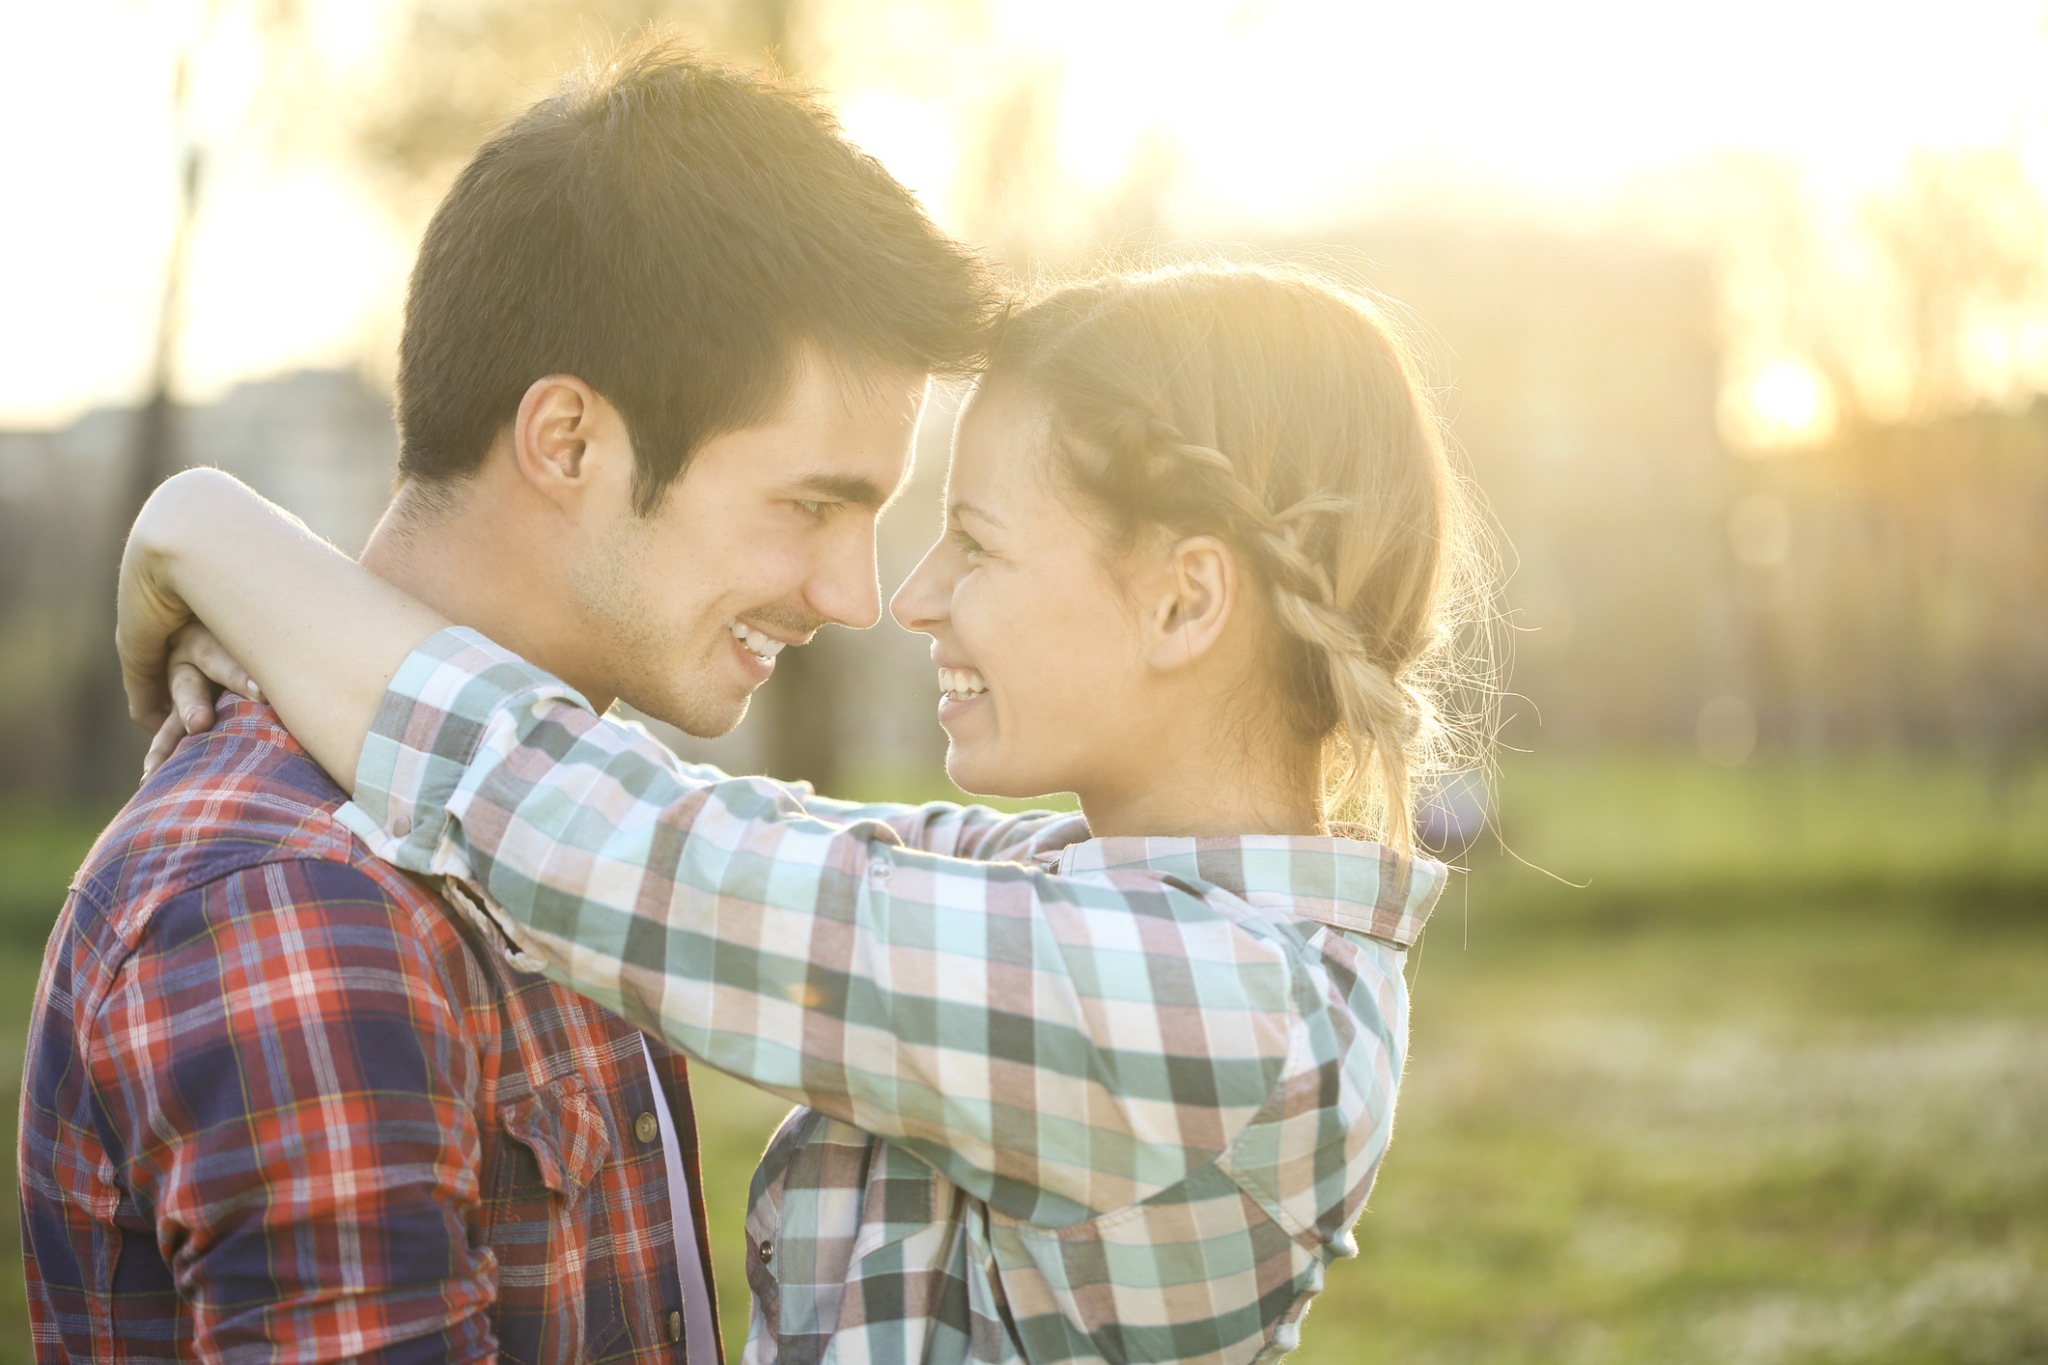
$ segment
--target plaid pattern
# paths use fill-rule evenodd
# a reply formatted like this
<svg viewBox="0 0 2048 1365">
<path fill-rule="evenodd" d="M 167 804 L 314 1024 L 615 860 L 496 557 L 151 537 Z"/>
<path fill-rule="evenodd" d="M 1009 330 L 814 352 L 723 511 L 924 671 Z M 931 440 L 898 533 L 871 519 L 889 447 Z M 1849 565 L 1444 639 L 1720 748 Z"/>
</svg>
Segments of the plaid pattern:
<svg viewBox="0 0 2048 1365">
<path fill-rule="evenodd" d="M 668 1315 L 682 1308 L 664 1151 L 635 1134 L 635 1120 L 668 1102 L 695 1186 L 695 1136 L 683 1059 L 657 1047 L 658 1098 L 635 1029 L 540 977 L 518 973 L 421 884 L 371 857 L 333 818 L 345 797 L 278 725 L 270 710 L 231 697 L 215 730 L 182 746 L 101 838 L 78 875 L 49 943 L 31 1025 L 20 1118 L 20 1202 L 35 1353 L 40 1360 L 299 1362 L 328 1361 L 683 1361 Z"/>
<path fill-rule="evenodd" d="M 382 857 L 468 883 L 525 959 L 713 1065 L 803 1104 L 776 1136 L 757 1175 L 748 1225 L 755 1302 L 748 1361 L 1249 1361 L 1285 1353 L 1331 1259 L 1355 1253 L 1351 1232 L 1388 1141 L 1407 1028 L 1401 962 L 1442 886 L 1443 866 L 1340 838 L 1091 839 L 1074 816 L 1001 817 L 983 808 L 854 806 L 819 800 L 799 788 L 684 766 L 635 727 L 600 722 L 567 687 L 466 630 L 429 639 L 395 677 L 363 755 L 350 823 Z"/>
</svg>

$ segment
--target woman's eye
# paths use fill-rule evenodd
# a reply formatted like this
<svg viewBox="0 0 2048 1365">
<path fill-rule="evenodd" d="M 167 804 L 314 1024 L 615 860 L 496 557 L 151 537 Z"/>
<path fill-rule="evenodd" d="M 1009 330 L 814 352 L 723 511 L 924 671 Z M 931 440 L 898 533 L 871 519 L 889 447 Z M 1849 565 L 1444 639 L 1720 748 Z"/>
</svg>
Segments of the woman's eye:
<svg viewBox="0 0 2048 1365">
<path fill-rule="evenodd" d="M 951 533 L 951 537 L 956 547 L 965 555 L 972 556 L 984 553 L 983 547 L 973 537 L 962 530 L 956 530 Z"/>
</svg>

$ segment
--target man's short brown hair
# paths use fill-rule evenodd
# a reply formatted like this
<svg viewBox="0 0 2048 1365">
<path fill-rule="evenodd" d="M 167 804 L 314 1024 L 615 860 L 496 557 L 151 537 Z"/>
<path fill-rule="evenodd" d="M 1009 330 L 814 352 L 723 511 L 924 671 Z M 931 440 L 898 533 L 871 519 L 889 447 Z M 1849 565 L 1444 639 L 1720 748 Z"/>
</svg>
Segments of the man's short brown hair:
<svg viewBox="0 0 2048 1365">
<path fill-rule="evenodd" d="M 473 475 L 533 381 L 555 372 L 579 377 L 619 409 L 635 446 L 635 505 L 650 512 L 706 439 L 771 419 L 785 400 L 803 346 L 814 346 L 853 374 L 880 365 L 941 374 L 973 367 L 995 292 L 972 254 L 937 230 L 908 191 L 847 140 L 817 98 L 782 81 L 704 60 L 675 38 L 653 33 L 567 83 L 488 140 L 464 169 L 430 221 L 410 283 L 397 380 L 402 478 L 445 487 Z"/>
</svg>

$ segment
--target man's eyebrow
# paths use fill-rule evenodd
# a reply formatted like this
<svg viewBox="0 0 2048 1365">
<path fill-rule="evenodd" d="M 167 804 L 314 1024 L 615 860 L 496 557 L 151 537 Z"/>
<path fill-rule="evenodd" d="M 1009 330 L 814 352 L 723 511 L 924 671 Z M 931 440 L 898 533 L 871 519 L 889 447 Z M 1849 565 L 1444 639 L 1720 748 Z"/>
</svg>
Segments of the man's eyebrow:
<svg viewBox="0 0 2048 1365">
<path fill-rule="evenodd" d="M 861 475 L 821 473 L 800 477 L 791 486 L 792 492 L 816 495 L 817 500 L 849 503 L 879 513 L 894 497 L 894 490 L 885 491 L 873 480 Z"/>
</svg>

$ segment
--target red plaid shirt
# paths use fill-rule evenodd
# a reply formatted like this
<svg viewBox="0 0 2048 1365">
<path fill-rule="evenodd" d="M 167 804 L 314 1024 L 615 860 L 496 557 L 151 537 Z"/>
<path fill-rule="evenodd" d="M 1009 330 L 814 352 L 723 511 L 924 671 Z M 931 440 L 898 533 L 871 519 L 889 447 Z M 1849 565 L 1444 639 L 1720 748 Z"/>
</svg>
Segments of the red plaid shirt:
<svg viewBox="0 0 2048 1365">
<path fill-rule="evenodd" d="M 681 1289 L 656 1104 L 667 1102 L 682 1145 L 701 1264 L 709 1265 L 684 1061 L 655 1043 L 665 1097 L 655 1096 L 635 1029 L 540 977 L 515 970 L 492 940 L 419 883 L 375 860 L 332 816 L 345 797 L 262 707 L 229 698 L 216 729 L 179 749 L 101 838 L 78 875 L 47 949 L 29 1039 L 20 1124 L 20 1202 L 35 1350 L 40 1360 L 429 1361 L 683 1361 Z"/>
</svg>

